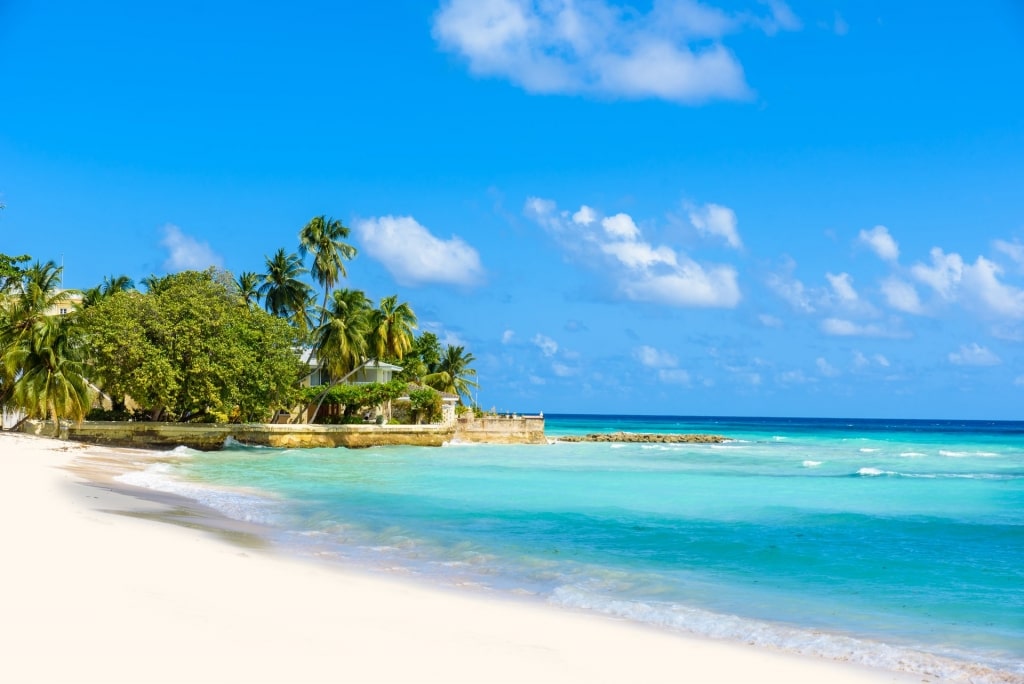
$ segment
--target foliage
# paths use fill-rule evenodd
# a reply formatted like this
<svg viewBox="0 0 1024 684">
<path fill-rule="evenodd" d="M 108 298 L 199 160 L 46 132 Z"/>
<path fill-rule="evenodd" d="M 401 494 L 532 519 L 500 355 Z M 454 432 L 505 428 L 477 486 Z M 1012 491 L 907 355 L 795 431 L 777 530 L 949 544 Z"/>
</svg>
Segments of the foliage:
<svg viewBox="0 0 1024 684">
<path fill-rule="evenodd" d="M 259 296 L 260 275 L 254 272 L 245 271 L 240 274 L 234 284 L 245 306 L 250 307 L 259 304 L 260 294 Z"/>
<path fill-rule="evenodd" d="M 436 335 L 431 332 L 422 332 L 413 342 L 411 350 L 401 361 L 403 369 L 398 375 L 399 378 L 410 382 L 422 383 L 423 378 L 436 371 L 440 362 L 441 350 L 440 343 Z"/>
<path fill-rule="evenodd" d="M 259 310 L 250 311 L 237 305 L 237 295 L 212 269 L 204 272 L 188 271 L 163 277 L 145 294 L 134 291 L 118 292 L 79 313 L 76 319 L 90 346 L 90 376 L 109 394 L 116 397 L 127 395 L 157 417 L 183 421 L 198 420 L 265 421 L 276 409 L 291 406 L 296 397 L 294 387 L 304 369 L 291 348 L 293 332 L 286 323 Z"/>
<path fill-rule="evenodd" d="M 356 248 L 342 241 L 349 236 L 349 229 L 341 221 L 321 215 L 310 220 L 299 233 L 300 245 L 300 253 L 303 257 L 308 253 L 312 253 L 314 258 L 310 273 L 314 280 L 324 288 L 324 298 L 323 309 L 327 309 L 327 303 L 330 291 L 334 288 L 340 278 L 347 277 L 344 261 L 353 259 L 356 254 Z"/>
<path fill-rule="evenodd" d="M 405 302 L 399 303 L 396 294 L 381 299 L 379 307 L 371 313 L 370 353 L 377 359 L 393 358 L 400 361 L 412 348 L 414 336 L 413 331 L 417 325 L 417 318 L 410 305 Z"/>
<path fill-rule="evenodd" d="M 440 393 L 433 389 L 426 387 L 412 390 L 408 393 L 414 415 L 414 419 L 417 424 L 422 422 L 431 423 L 436 423 L 441 421 L 442 417 L 442 398 Z"/>
<path fill-rule="evenodd" d="M 436 371 L 427 376 L 423 380 L 425 384 L 442 392 L 459 395 L 459 404 L 466 403 L 462 400 L 471 398 L 470 390 L 479 386 L 474 379 L 477 372 L 469 366 L 475 362 L 475 357 L 470 353 L 465 352 L 464 346 L 448 345 Z"/>
<path fill-rule="evenodd" d="M 263 299 L 266 310 L 276 316 L 288 319 L 303 338 L 309 328 L 308 309 L 312 288 L 300 279 L 308 271 L 303 267 L 301 257 L 295 253 L 288 254 L 282 247 L 273 256 L 266 259 L 267 271 L 262 282 L 257 291 Z"/>
<path fill-rule="evenodd" d="M 0 253 L 0 293 L 9 290 L 11 286 L 19 280 L 24 270 L 18 265 L 26 262 L 31 258 L 27 255 L 11 256 L 6 254 Z"/>
<path fill-rule="evenodd" d="M 149 415 L 142 411 L 134 411 L 122 408 L 110 409 L 95 408 L 86 413 L 86 420 L 90 421 L 109 422 L 144 421 L 149 419 Z"/>
<path fill-rule="evenodd" d="M 314 348 L 317 359 L 326 369 L 330 377 L 341 379 L 361 363 L 367 353 L 367 338 L 370 331 L 370 302 L 362 290 L 343 289 L 334 291 L 329 308 L 323 311 L 321 324 L 314 334 Z"/>
<path fill-rule="evenodd" d="M 55 422 L 65 418 L 82 420 L 91 402 L 91 391 L 83 373 L 83 344 L 68 316 L 52 316 L 47 314 L 68 301 L 71 292 L 58 289 L 61 269 L 52 262 L 37 263 L 22 272 L 17 294 L 6 298 L 0 308 L 0 404 L 23 411 L 30 418 L 49 418 Z"/>
<path fill-rule="evenodd" d="M 102 284 L 87 290 L 83 292 L 83 307 L 89 307 L 101 300 L 111 296 L 115 293 L 134 289 L 134 283 L 127 275 L 113 276 L 104 277 Z"/>
<path fill-rule="evenodd" d="M 344 411 L 343 415 L 347 417 L 355 416 L 367 409 L 375 407 L 398 398 L 407 393 L 407 384 L 398 380 L 393 380 L 387 383 L 341 384 L 335 385 L 325 392 L 322 404 L 330 406 L 344 406 Z M 322 387 L 312 387 L 303 389 L 305 401 L 311 405 L 324 391 Z"/>
</svg>

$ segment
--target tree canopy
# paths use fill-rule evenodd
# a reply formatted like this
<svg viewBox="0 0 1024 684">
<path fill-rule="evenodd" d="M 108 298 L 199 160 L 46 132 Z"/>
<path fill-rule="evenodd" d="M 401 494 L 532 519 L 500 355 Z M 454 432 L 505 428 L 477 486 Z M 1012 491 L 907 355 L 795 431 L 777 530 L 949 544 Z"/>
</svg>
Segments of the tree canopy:
<svg viewBox="0 0 1024 684">
<path fill-rule="evenodd" d="M 286 322 L 264 312 L 241 306 L 242 297 L 211 269 L 205 272 L 187 271 L 162 278 L 159 287 L 145 294 L 134 291 L 119 291 L 78 313 L 78 323 L 90 348 L 90 376 L 111 397 L 129 396 L 154 416 L 183 421 L 191 420 L 248 422 L 268 420 L 274 410 L 289 407 L 296 398 L 296 384 L 304 370 L 292 347 L 293 331 Z"/>
</svg>

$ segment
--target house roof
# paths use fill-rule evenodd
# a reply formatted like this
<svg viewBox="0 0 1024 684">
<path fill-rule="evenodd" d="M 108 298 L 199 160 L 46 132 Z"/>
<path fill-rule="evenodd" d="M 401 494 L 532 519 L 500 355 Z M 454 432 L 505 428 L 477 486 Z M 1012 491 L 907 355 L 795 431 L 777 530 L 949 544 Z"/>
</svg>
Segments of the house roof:
<svg viewBox="0 0 1024 684">
<path fill-rule="evenodd" d="M 362 368 L 377 368 L 386 370 L 399 371 L 403 370 L 403 367 L 390 364 L 384 362 L 371 360 L 363 363 L 355 370 Z"/>
<path fill-rule="evenodd" d="M 394 372 L 400 372 L 403 367 L 375 360 L 367 360 L 362 363 L 353 370 L 353 373 L 364 368 L 377 368 L 385 370 L 390 370 Z M 314 349 L 310 347 L 304 347 L 298 350 L 301 361 L 310 366 L 316 367 L 320 365 Z"/>
</svg>

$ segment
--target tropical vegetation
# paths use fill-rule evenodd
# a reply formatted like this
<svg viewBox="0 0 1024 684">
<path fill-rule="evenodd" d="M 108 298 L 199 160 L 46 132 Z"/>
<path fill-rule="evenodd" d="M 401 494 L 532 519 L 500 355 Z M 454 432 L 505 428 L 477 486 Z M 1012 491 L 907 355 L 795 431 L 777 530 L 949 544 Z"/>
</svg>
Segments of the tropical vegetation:
<svg viewBox="0 0 1024 684">
<path fill-rule="evenodd" d="M 322 215 L 312 218 L 299 232 L 297 252 L 281 247 L 265 258 L 263 272 L 243 271 L 236 276 L 216 269 L 145 276 L 136 283 L 126 275 L 111 275 L 81 293 L 60 287 L 61 268 L 51 262 L 27 266 L 28 257 L 0 256 L 0 407 L 49 421 L 81 420 L 101 396 L 108 415 L 146 420 L 260 422 L 304 406 L 299 415 L 323 415 L 328 422 L 350 422 L 400 399 L 412 422 L 440 420 L 441 392 L 459 396 L 459 404 L 471 403 L 471 390 L 477 387 L 473 356 L 461 346 L 442 346 L 434 332 L 418 332 L 418 319 L 410 303 L 393 294 L 372 301 L 363 290 L 342 286 L 357 250 L 346 242 L 350 231 L 341 221 Z M 344 382 L 367 361 L 394 364 L 403 367 L 393 382 L 354 385 Z M 303 388 L 303 381 L 314 370 L 320 370 L 320 386 Z"/>
</svg>

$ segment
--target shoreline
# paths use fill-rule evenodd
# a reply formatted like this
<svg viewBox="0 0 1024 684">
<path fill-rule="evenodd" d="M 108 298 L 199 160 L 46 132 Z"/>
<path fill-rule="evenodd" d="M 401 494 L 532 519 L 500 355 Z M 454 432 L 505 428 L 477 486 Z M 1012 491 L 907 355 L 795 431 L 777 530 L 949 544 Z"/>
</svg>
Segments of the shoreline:
<svg viewBox="0 0 1024 684">
<path fill-rule="evenodd" d="M 9 490 L 3 500 L 4 523 L 12 543 L 4 601 L 8 622 L 20 626 L 7 645 L 12 655 L 0 663 L 0 678 L 18 681 L 338 681 L 666 681 L 692 677 L 700 681 L 873 682 L 920 682 L 923 678 L 664 631 L 603 616 L 474 592 L 426 586 L 405 578 L 282 555 L 264 544 L 258 527 L 230 520 L 189 500 L 110 481 L 116 473 L 168 455 L 111 449 L 25 436 L 0 434 L 0 469 Z"/>
</svg>

